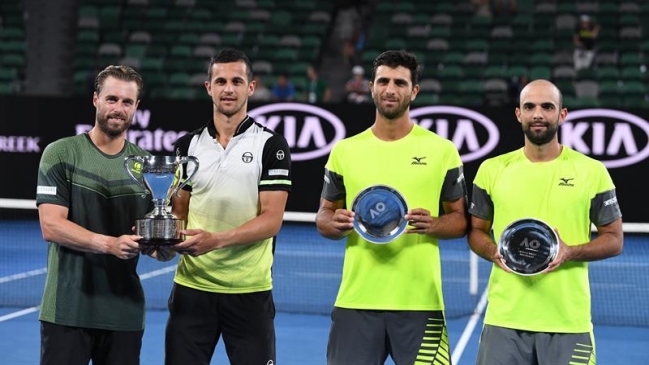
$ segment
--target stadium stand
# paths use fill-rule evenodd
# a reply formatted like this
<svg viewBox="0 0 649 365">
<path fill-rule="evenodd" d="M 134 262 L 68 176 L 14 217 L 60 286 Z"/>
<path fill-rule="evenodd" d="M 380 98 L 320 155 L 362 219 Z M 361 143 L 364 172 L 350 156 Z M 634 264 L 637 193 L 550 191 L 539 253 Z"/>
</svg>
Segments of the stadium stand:
<svg viewBox="0 0 649 365">
<path fill-rule="evenodd" d="M 404 48 L 417 54 L 423 64 L 422 77 L 426 82 L 419 103 L 466 102 L 476 105 L 495 105 L 506 101 L 511 78 L 525 75 L 529 79 L 548 78 L 566 87 L 565 93 L 584 105 L 649 107 L 646 91 L 648 41 L 644 39 L 645 25 L 649 19 L 649 1 L 580 0 L 576 1 L 539 0 L 518 0 L 516 13 L 480 15 L 469 0 L 408 0 L 398 1 L 370 0 L 358 2 L 364 7 L 356 60 L 369 73 L 373 59 L 387 48 Z M 71 71 L 68 76 L 73 95 L 88 95 L 93 74 L 105 65 L 119 63 L 131 65 L 141 71 L 147 83 L 148 97 L 189 99 L 203 97 L 199 74 L 205 74 L 208 58 L 219 47 L 233 46 L 244 50 L 254 62 L 253 69 L 270 86 L 280 73 L 288 74 L 302 93 L 306 85 L 305 72 L 309 65 L 320 65 L 320 75 L 330 83 L 348 77 L 352 64 L 340 63 L 340 49 L 334 49 L 336 31 L 340 24 L 338 3 L 325 0 L 252 0 L 215 1 L 203 0 L 83 0 L 79 2 L 72 54 Z M 25 4 L 31 0 L 4 1 L 0 1 L 0 94 L 23 94 L 28 61 Z M 572 36 L 581 14 L 588 14 L 602 27 L 596 45 L 596 55 L 591 69 L 574 71 L 572 56 L 573 49 Z"/>
<path fill-rule="evenodd" d="M 22 4 L 19 2 L 4 1 L 0 3 L 0 95 L 8 95 L 19 94 L 22 90 L 26 64 L 26 39 Z"/>
</svg>

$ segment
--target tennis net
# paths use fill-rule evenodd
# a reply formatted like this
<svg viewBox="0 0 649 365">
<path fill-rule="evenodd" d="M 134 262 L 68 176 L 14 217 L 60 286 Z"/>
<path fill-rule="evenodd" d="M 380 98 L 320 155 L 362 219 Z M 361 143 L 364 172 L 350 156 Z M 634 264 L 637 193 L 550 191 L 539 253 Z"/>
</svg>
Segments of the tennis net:
<svg viewBox="0 0 649 365">
<path fill-rule="evenodd" d="M 278 235 L 273 269 L 274 295 L 277 311 L 316 314 L 327 314 L 331 311 L 341 278 L 344 249 L 344 241 L 332 241 L 321 237 L 317 232 L 314 224 L 291 221 L 286 221 Z M 649 265 L 649 237 L 648 233 L 625 233 L 625 251 L 618 257 L 591 263 L 590 277 L 593 301 L 593 320 L 596 324 L 627 326 L 649 326 Z M 47 247 L 43 242 L 37 219 L 2 219 L 0 226 L 0 307 L 30 307 L 39 305 L 44 284 Z M 443 285 L 447 316 L 451 318 L 472 315 L 486 287 L 491 265 L 471 254 L 465 239 L 440 241 L 442 264 Z M 142 257 L 138 268 L 145 291 L 148 309 L 165 310 L 174 275 L 176 259 L 163 263 L 147 257 Z M 288 213 L 287 219 L 300 219 Z"/>
</svg>

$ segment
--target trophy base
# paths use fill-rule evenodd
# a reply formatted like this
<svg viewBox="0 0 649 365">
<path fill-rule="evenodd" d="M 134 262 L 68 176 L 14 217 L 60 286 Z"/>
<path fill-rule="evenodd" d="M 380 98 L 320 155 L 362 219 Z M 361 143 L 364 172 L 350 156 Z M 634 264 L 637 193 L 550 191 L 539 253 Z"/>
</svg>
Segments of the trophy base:
<svg viewBox="0 0 649 365">
<path fill-rule="evenodd" d="M 159 217 L 161 218 L 147 218 L 136 220 L 136 234 L 142 237 L 138 242 L 143 245 L 165 246 L 174 245 L 183 241 L 183 235 L 179 232 L 184 229 L 184 221 L 179 219 Z"/>
<path fill-rule="evenodd" d="M 182 239 L 167 239 L 151 238 L 147 239 L 143 238 L 138 241 L 139 244 L 149 246 L 171 246 L 179 243 L 183 241 Z"/>
</svg>

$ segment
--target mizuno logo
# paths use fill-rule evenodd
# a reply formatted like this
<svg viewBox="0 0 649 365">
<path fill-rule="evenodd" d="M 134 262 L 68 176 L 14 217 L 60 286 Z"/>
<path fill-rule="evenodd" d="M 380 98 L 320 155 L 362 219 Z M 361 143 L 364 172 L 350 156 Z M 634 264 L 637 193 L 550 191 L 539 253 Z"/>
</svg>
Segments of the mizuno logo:
<svg viewBox="0 0 649 365">
<path fill-rule="evenodd" d="M 412 165 L 427 165 L 427 163 L 423 161 L 426 157 L 425 156 L 423 157 L 412 157 L 413 161 L 411 164 Z"/>
<path fill-rule="evenodd" d="M 560 178 L 560 181 L 559 186 L 574 186 L 574 184 L 570 182 L 572 181 L 570 180 L 574 180 L 574 178 Z"/>
</svg>

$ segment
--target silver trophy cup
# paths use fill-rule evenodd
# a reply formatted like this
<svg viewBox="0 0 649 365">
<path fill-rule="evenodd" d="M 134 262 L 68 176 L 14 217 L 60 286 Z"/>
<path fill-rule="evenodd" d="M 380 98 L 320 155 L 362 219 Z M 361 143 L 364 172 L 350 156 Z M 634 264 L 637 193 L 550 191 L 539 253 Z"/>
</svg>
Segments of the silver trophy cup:
<svg viewBox="0 0 649 365">
<path fill-rule="evenodd" d="M 143 218 L 136 220 L 136 234 L 142 237 L 139 244 L 156 246 L 177 244 L 183 240 L 180 231 L 184 229 L 184 222 L 166 210 L 172 196 L 188 183 L 198 170 L 199 163 L 197 158 L 192 156 L 127 156 L 124 162 L 124 167 L 128 175 L 136 182 L 145 189 L 145 194 L 151 193 L 155 208 Z M 180 179 L 175 177 L 179 166 L 187 163 L 194 163 L 190 174 L 183 183 L 179 183 Z M 142 170 L 142 179 L 136 178 L 132 172 L 131 167 L 136 170 Z"/>
</svg>

